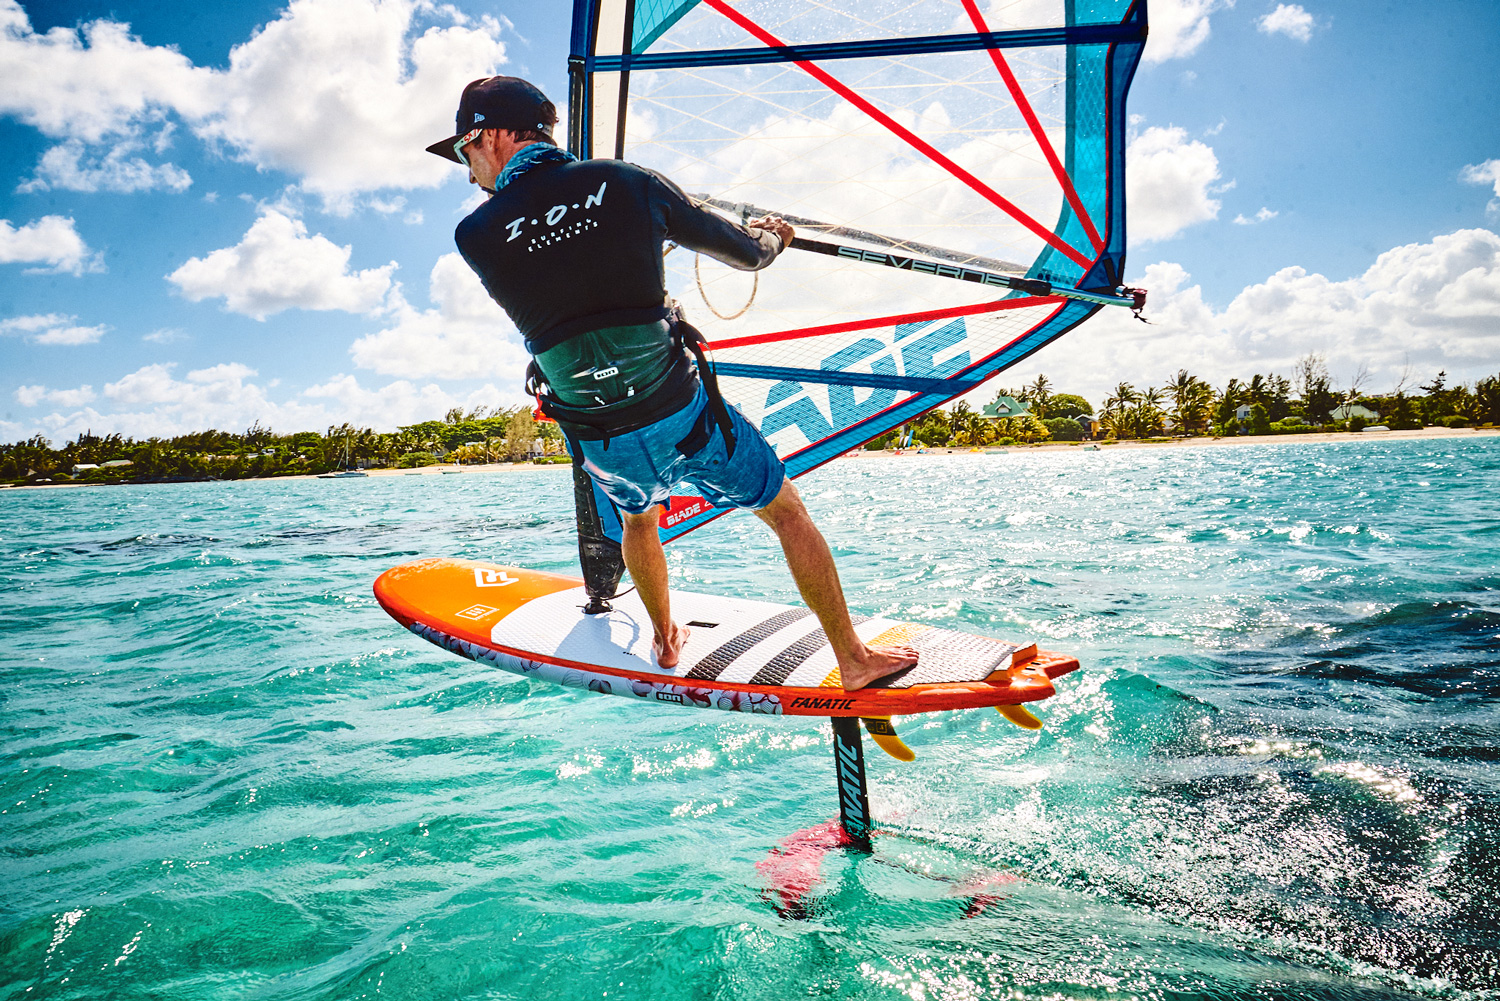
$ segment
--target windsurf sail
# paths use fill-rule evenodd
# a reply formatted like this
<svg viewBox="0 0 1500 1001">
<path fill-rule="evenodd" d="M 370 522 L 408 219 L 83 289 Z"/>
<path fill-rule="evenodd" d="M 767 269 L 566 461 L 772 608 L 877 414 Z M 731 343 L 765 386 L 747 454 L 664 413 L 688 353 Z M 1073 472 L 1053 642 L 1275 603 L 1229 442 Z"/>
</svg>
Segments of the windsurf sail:
<svg viewBox="0 0 1500 1001">
<path fill-rule="evenodd" d="M 799 238 L 770 269 L 746 275 L 678 247 L 666 256 L 669 290 L 709 339 L 722 392 L 774 445 L 794 478 L 973 389 L 1107 307 L 1141 307 L 1140 294 L 1120 286 L 1125 256 L 1124 101 L 1148 31 L 1142 0 L 575 0 L 570 60 L 569 145 L 578 157 L 619 157 L 663 172 L 705 204 L 739 221 L 774 212 L 796 225 Z M 724 512 L 688 497 L 663 516 L 663 539 L 678 538 Z M 618 539 L 618 524 L 602 495 L 594 493 L 598 531 Z"/>
</svg>

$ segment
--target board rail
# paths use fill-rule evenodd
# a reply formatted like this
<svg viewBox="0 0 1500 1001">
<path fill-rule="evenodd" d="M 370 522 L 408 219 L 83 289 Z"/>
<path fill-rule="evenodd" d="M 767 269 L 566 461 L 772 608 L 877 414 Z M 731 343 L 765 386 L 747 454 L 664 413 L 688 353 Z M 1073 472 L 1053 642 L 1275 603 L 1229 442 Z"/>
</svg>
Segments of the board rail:
<svg viewBox="0 0 1500 1001">
<path fill-rule="evenodd" d="M 398 566 L 383 573 L 374 584 L 375 595 L 383 608 L 409 631 L 453 653 L 521 675 L 606 694 L 630 696 L 656 703 L 776 715 L 839 717 L 880 717 L 969 708 L 1013 706 L 1043 700 L 1055 694 L 1053 680 L 1079 668 L 1077 658 L 1031 646 L 1018 649 L 1009 667 L 978 681 L 944 682 L 900 688 L 867 687 L 849 692 L 839 687 L 798 687 L 696 679 L 664 669 L 628 670 L 495 642 L 492 631 L 494 624 L 536 598 L 584 586 L 579 578 L 477 561 L 436 558 Z"/>
</svg>

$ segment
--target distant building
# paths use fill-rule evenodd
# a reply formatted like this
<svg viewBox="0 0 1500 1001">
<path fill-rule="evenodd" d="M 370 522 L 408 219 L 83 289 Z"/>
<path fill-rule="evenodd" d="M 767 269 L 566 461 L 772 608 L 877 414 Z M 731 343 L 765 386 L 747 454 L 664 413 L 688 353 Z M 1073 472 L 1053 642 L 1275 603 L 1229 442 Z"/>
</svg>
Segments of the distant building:
<svg viewBox="0 0 1500 1001">
<path fill-rule="evenodd" d="M 72 472 L 75 476 L 81 472 L 98 469 L 114 469 L 133 466 L 133 462 L 129 460 L 116 459 L 107 461 L 101 464 L 87 463 L 81 463 L 75 464 L 72 468 Z"/>
<path fill-rule="evenodd" d="M 1356 416 L 1360 417 L 1368 422 L 1378 421 L 1380 416 L 1378 412 L 1373 411 L 1357 404 L 1344 404 L 1331 411 L 1330 416 L 1334 421 L 1347 421 Z"/>
<path fill-rule="evenodd" d="M 1023 404 L 1008 396 L 1000 396 L 993 403 L 985 405 L 981 410 L 981 416 L 986 419 L 1005 419 L 1029 414 L 1028 408 Z"/>
<path fill-rule="evenodd" d="M 1242 422 L 1249 421 L 1252 405 L 1247 404 L 1242 404 L 1234 410 L 1235 419 Z"/>
</svg>

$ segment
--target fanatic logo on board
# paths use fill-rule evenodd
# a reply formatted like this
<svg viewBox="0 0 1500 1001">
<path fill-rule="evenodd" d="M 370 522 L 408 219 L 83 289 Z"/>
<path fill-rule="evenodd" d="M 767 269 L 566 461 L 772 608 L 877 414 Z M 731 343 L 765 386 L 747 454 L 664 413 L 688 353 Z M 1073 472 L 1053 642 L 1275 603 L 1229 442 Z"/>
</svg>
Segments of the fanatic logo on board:
<svg viewBox="0 0 1500 1001">
<path fill-rule="evenodd" d="M 476 587 L 498 587 L 516 583 L 519 579 L 511 577 L 503 570 L 492 570 L 481 568 L 475 568 L 474 573 Z"/>
</svg>

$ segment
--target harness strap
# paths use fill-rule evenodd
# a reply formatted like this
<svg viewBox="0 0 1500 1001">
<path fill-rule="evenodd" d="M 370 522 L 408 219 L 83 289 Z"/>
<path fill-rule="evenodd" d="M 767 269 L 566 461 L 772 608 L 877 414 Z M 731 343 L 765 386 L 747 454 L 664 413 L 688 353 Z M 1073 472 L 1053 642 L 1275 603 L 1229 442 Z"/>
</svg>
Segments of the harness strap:
<svg viewBox="0 0 1500 1001">
<path fill-rule="evenodd" d="M 699 376 L 703 383 L 708 399 L 708 405 L 725 441 L 727 458 L 732 458 L 736 445 L 731 421 L 719 388 L 715 368 L 705 355 L 705 339 L 701 332 L 678 314 L 675 319 L 674 330 L 697 360 Z"/>
<path fill-rule="evenodd" d="M 527 366 L 526 391 L 538 398 L 545 415 L 557 422 L 562 430 L 573 439 L 605 441 L 635 431 L 661 420 L 688 404 L 696 388 L 692 364 L 687 354 L 683 353 L 659 388 L 650 394 L 599 407 L 577 407 L 564 403 L 551 394 L 543 374 L 534 360 Z"/>
</svg>

